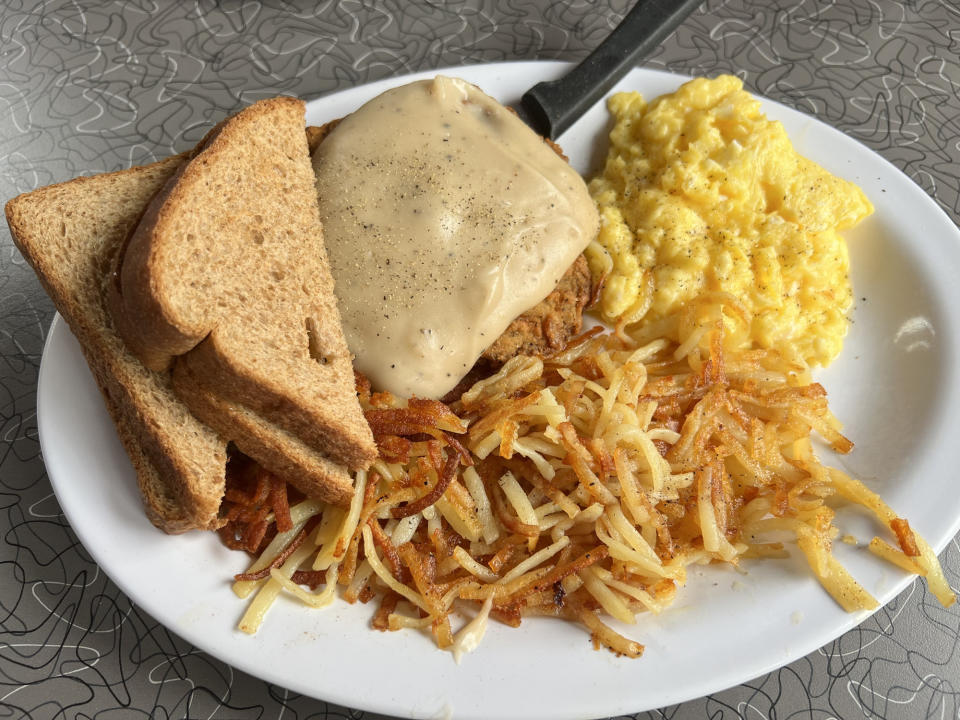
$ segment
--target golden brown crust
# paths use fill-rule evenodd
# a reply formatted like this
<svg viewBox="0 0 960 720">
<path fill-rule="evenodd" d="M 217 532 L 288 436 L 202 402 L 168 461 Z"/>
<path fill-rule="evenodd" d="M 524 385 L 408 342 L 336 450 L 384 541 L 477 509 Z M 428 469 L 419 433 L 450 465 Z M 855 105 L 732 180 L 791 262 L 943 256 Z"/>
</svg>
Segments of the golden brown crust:
<svg viewBox="0 0 960 720">
<path fill-rule="evenodd" d="M 309 151 L 311 155 L 316 151 L 320 144 L 337 126 L 341 121 L 341 119 L 336 119 L 326 123 L 320 127 L 312 126 L 307 126 L 307 140 Z"/>
<path fill-rule="evenodd" d="M 518 354 L 533 355 L 543 355 L 563 349 L 569 340 L 581 330 L 583 311 L 591 295 L 591 277 L 589 267 L 584 256 L 580 255 L 558 282 L 557 286 L 543 301 L 515 319 L 492 345 L 480 356 L 482 360 L 499 366 Z"/>
</svg>

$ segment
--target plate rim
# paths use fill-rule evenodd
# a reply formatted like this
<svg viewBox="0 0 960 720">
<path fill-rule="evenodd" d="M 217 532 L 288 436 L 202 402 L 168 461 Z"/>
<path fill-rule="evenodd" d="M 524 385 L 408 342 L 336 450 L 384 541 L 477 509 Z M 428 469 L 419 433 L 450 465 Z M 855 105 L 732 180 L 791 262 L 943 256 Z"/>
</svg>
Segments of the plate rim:
<svg viewBox="0 0 960 720">
<path fill-rule="evenodd" d="M 321 694 L 305 686 L 291 683 L 272 668 L 257 667 L 255 661 L 238 660 L 220 649 L 203 642 L 203 632 L 187 631 L 182 627 L 161 619 L 163 612 L 155 612 L 150 603 L 142 602 L 138 588 L 128 585 L 122 576 L 111 571 L 103 560 L 100 547 L 88 541 L 83 522 L 76 522 L 73 513 L 76 509 L 63 504 L 61 493 L 47 462 L 57 452 L 46 445 L 53 433 L 43 429 L 50 420 L 41 401 L 51 367 L 49 348 L 60 340 L 60 333 L 70 333 L 67 323 L 57 314 L 51 324 L 44 344 L 37 384 L 37 421 L 41 450 L 54 493 L 71 527 L 99 567 L 127 596 L 131 601 L 141 607 L 171 632 L 229 665 L 260 679 L 289 688 L 315 698 L 353 708 L 388 714 L 398 712 L 396 706 L 346 692 L 330 692 L 328 688 Z M 635 712 L 694 699 L 744 682 L 789 663 L 814 651 L 861 623 L 877 611 L 848 614 L 843 624 L 811 635 L 812 640 L 779 661 L 763 663 L 764 668 L 748 675 L 741 672 L 718 673 L 711 684 L 697 688 L 695 692 L 675 692 L 664 701 L 638 709 L 629 703 L 605 704 L 603 713 Z M 384 86 L 419 77 L 482 68 L 506 69 L 520 65 L 556 70 L 572 65 L 562 61 L 524 60 L 440 68 L 395 76 L 325 94 L 310 100 L 308 104 L 318 103 L 333 95 L 369 87 Z M 778 106 L 792 113 L 799 113 L 819 126 L 818 131 L 826 130 L 842 136 L 844 141 L 855 143 L 888 166 L 888 170 L 906 179 L 931 207 L 935 207 L 943 219 L 952 226 L 955 236 L 960 240 L 960 232 L 940 204 L 887 159 L 850 135 L 814 117 L 776 101 L 757 96 L 767 107 Z M 930 543 L 939 554 L 960 529 L 960 515 L 956 515 L 947 533 Z M 878 610 L 888 603 L 915 579 L 908 576 L 892 584 L 891 589 L 883 594 Z M 640 66 L 625 77 L 636 72 L 657 74 L 678 82 L 686 81 L 690 76 Z M 401 708 L 413 717 L 432 717 L 433 713 Z M 538 717 L 574 717 L 568 714 L 549 713 Z M 725 675 L 736 676 L 736 680 L 731 682 Z"/>
</svg>

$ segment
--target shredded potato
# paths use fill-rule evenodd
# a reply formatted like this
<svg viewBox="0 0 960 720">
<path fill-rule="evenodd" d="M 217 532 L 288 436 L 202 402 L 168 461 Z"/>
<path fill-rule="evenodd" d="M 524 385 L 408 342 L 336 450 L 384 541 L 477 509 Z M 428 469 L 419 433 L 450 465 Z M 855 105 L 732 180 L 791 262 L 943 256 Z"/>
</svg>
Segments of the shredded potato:
<svg viewBox="0 0 960 720">
<path fill-rule="evenodd" d="M 238 595 L 258 591 L 240 626 L 253 633 L 274 596 L 286 590 L 314 607 L 327 604 L 338 586 L 347 601 L 380 599 L 372 624 L 379 629 L 421 628 L 459 656 L 477 645 L 490 618 L 514 627 L 530 614 L 562 617 L 585 626 L 595 645 L 635 658 L 644 646 L 612 630 L 603 615 L 631 624 L 639 612 L 662 612 L 685 581 L 688 564 L 711 562 L 733 565 L 786 555 L 775 535 L 790 534 L 826 591 L 849 611 L 874 608 L 877 602 L 832 556 L 834 503 L 856 503 L 874 512 L 888 537 L 869 544 L 875 555 L 926 577 L 936 597 L 946 605 L 955 601 L 934 554 L 924 540 L 863 484 L 819 463 L 810 438 L 814 432 L 839 453 L 852 449 L 829 410 L 824 389 L 810 381 L 808 369 L 769 350 L 750 349 L 742 324 L 751 322 L 746 310 L 717 292 L 688 307 L 678 320 L 680 342 L 649 341 L 620 326 L 615 333 L 588 332 L 559 355 L 544 359 L 518 356 L 448 405 L 422 399 L 406 403 L 387 395 L 361 394 L 382 456 L 368 472 L 357 474 L 354 502 L 348 510 L 301 503 L 292 510 L 292 528 L 278 534 L 250 568 L 265 579 L 237 582 Z M 451 624 L 465 604 L 473 604 L 472 619 L 456 632 Z M 289 553 L 284 549 L 305 533 L 307 539 Z"/>
</svg>

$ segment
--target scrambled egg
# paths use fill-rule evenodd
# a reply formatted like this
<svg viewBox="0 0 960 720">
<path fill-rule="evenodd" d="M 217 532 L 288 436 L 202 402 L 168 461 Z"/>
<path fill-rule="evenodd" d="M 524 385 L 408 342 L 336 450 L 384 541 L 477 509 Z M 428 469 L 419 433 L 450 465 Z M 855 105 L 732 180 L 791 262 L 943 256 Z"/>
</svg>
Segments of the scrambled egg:
<svg viewBox="0 0 960 720">
<path fill-rule="evenodd" d="M 638 93 L 616 93 L 608 103 L 615 120 L 605 169 L 589 186 L 603 219 L 599 239 L 587 251 L 594 275 L 608 273 L 599 308 L 608 321 L 656 327 L 660 334 L 671 335 L 671 320 L 685 304 L 706 292 L 725 292 L 737 297 L 752 317 L 750 331 L 755 346 L 778 349 L 785 356 L 811 364 L 827 364 L 840 352 L 852 300 L 846 244 L 837 231 L 853 226 L 874 210 L 860 189 L 797 154 L 780 123 L 768 120 L 737 77 L 724 76 L 713 79 L 696 79 L 648 105 Z"/>
</svg>

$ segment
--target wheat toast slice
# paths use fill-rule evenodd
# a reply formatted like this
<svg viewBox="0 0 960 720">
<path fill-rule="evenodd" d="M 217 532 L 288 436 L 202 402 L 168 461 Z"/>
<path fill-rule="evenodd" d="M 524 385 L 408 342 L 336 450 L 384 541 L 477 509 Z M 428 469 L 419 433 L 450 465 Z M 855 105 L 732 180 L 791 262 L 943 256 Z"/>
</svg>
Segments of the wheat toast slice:
<svg viewBox="0 0 960 720">
<path fill-rule="evenodd" d="M 173 375 L 174 389 L 179 396 L 191 396 L 190 408 L 193 414 L 223 435 L 230 438 L 240 452 L 255 460 L 263 467 L 273 468 L 272 472 L 280 477 L 290 478 L 291 483 L 306 496 L 341 506 L 349 505 L 353 492 L 351 481 L 340 466 L 308 447 L 296 437 L 265 421 L 257 414 L 240 404 L 226 400 L 206 387 L 189 373 L 189 367 L 178 367 L 178 372 Z"/>
<path fill-rule="evenodd" d="M 15 243 L 34 270 L 59 311 L 78 340 L 136 472 L 147 516 L 159 528 L 170 533 L 217 527 L 227 459 L 226 441 L 193 416 L 173 392 L 169 374 L 147 370 L 128 350 L 117 333 L 103 299 L 111 259 L 140 218 L 150 199 L 189 158 L 184 154 L 146 166 L 74 180 L 21 195 L 6 203 L 6 217 Z"/>
<path fill-rule="evenodd" d="M 214 417 L 211 406 L 238 407 L 258 419 L 241 427 L 238 414 L 219 421 L 218 429 L 231 441 L 244 436 L 250 454 L 269 470 L 298 485 L 289 463 L 279 464 L 274 450 L 294 438 L 311 454 L 329 458 L 327 478 L 330 495 L 341 495 L 349 481 L 345 468 L 366 468 L 377 453 L 355 394 L 351 357 L 344 341 L 323 242 L 307 140 L 303 131 L 304 103 L 291 98 L 276 98 L 251 105 L 213 130 L 192 159 L 172 176 L 153 200 L 118 258 L 108 303 L 123 339 L 149 368 L 171 367 L 180 396 L 199 416 Z"/>
</svg>

